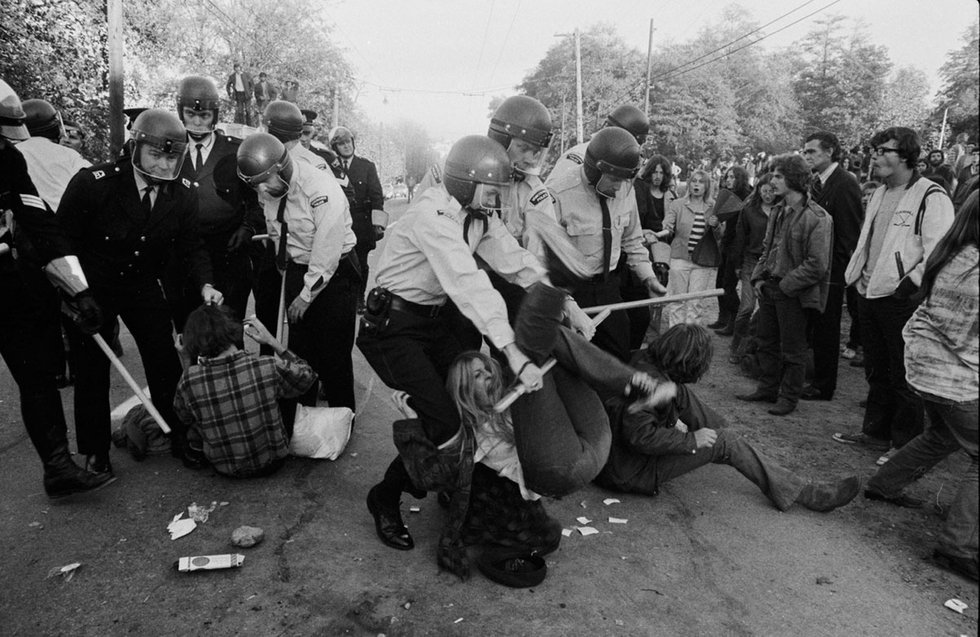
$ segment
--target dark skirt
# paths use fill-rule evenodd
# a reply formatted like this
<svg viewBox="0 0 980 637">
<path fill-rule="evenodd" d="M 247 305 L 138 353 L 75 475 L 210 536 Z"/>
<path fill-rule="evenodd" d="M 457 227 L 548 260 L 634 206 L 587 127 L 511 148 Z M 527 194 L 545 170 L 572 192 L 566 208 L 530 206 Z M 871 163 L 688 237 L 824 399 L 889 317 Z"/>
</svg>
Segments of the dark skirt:
<svg viewBox="0 0 980 637">
<path fill-rule="evenodd" d="M 525 548 L 530 552 L 544 554 L 557 549 L 561 537 L 562 525 L 548 515 L 541 501 L 530 501 L 524 500 L 516 483 L 500 476 L 495 471 L 478 462 L 474 466 L 470 502 L 463 530 L 463 542 L 467 545 L 488 545 Z"/>
</svg>

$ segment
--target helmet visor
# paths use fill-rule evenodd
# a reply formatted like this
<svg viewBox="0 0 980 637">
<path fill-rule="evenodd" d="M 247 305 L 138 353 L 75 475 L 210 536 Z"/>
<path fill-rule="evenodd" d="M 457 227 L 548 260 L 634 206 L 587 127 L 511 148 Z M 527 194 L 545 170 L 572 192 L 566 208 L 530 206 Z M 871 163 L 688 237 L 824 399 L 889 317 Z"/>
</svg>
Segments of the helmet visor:
<svg viewBox="0 0 980 637">
<path fill-rule="evenodd" d="M 136 141 L 132 156 L 132 164 L 137 171 L 150 180 L 159 181 L 171 181 L 177 178 L 181 170 L 185 155 L 186 144 L 168 141 L 166 147 L 150 142 L 148 137 L 143 139 Z"/>
<path fill-rule="evenodd" d="M 548 152 L 549 145 L 537 145 L 526 140 L 515 137 L 512 137 L 507 150 L 514 171 L 520 175 L 540 175 Z"/>
<path fill-rule="evenodd" d="M 606 173 L 602 173 L 595 187 L 597 194 L 606 198 L 615 198 L 618 196 L 625 196 L 630 193 L 632 186 L 632 180 L 614 176 Z"/>
<path fill-rule="evenodd" d="M 479 183 L 475 186 L 473 197 L 469 207 L 475 209 L 483 211 L 489 214 L 503 215 L 509 207 L 511 195 L 512 186 L 508 185 L 489 184 Z"/>
</svg>

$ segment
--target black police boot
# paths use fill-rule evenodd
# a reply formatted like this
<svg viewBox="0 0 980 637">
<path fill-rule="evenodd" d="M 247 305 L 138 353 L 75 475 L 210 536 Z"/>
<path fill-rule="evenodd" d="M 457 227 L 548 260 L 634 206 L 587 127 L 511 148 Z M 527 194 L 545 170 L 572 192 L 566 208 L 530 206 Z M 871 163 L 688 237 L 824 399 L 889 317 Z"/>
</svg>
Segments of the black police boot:
<svg viewBox="0 0 980 637">
<path fill-rule="evenodd" d="M 104 487 L 116 480 L 109 465 L 108 471 L 97 472 L 87 471 L 77 466 L 72 460 L 66 443 L 56 446 L 44 461 L 44 476 L 43 480 L 45 491 L 49 498 L 54 500 L 85 492 L 95 491 Z"/>
</svg>

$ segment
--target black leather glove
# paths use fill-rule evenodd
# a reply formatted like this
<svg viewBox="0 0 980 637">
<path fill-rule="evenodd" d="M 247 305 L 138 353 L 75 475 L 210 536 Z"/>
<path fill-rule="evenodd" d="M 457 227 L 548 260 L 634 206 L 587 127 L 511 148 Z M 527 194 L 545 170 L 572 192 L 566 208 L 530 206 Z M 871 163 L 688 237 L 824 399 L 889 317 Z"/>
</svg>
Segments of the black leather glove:
<svg viewBox="0 0 980 637">
<path fill-rule="evenodd" d="M 86 335 L 92 335 L 98 332 L 103 322 L 103 315 L 100 307 L 92 295 L 90 291 L 87 290 L 75 296 L 71 303 L 76 313 L 74 320 L 79 329 Z"/>
<path fill-rule="evenodd" d="M 253 235 L 252 230 L 247 227 L 242 226 L 233 233 L 229 239 L 226 248 L 229 252 L 235 252 L 243 247 L 248 245 Z"/>
<path fill-rule="evenodd" d="M 385 232 L 385 228 L 379 225 L 374 225 L 373 228 L 374 233 L 374 237 L 376 241 L 380 241 L 384 236 Z"/>
</svg>

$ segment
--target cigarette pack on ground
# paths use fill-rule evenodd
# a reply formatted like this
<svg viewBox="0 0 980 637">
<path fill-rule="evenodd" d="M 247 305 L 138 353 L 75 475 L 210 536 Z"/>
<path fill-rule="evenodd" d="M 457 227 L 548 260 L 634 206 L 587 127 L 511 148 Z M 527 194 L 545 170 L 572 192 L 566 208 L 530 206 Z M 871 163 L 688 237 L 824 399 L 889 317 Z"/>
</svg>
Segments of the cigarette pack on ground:
<svg viewBox="0 0 980 637">
<path fill-rule="evenodd" d="M 244 563 L 244 555 L 238 554 L 223 554 L 221 555 L 195 556 L 179 558 L 177 566 L 179 572 L 187 572 L 201 570 L 215 570 L 239 567 Z"/>
</svg>

